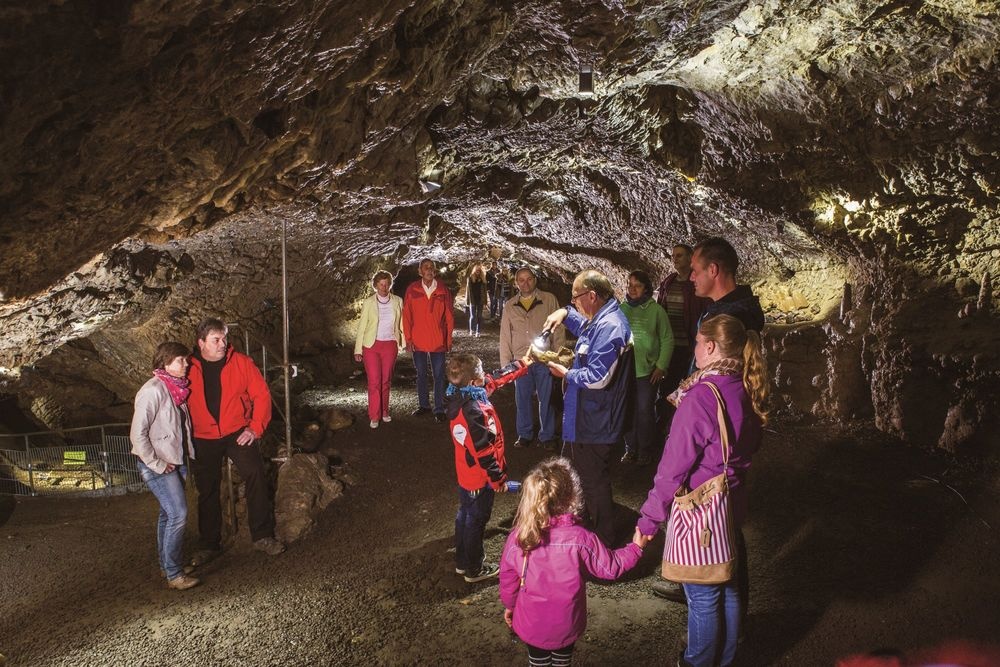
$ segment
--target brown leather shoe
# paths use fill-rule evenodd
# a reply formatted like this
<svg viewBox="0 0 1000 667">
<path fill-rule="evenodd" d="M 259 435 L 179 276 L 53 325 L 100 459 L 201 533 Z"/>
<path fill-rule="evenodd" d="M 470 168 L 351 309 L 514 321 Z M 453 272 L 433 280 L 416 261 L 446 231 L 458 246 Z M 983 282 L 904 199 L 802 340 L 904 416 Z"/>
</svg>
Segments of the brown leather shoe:
<svg viewBox="0 0 1000 667">
<path fill-rule="evenodd" d="M 200 579 L 185 574 L 181 574 L 173 579 L 168 580 L 167 583 L 168 587 L 177 590 L 186 590 L 194 587 L 200 584 Z"/>
</svg>

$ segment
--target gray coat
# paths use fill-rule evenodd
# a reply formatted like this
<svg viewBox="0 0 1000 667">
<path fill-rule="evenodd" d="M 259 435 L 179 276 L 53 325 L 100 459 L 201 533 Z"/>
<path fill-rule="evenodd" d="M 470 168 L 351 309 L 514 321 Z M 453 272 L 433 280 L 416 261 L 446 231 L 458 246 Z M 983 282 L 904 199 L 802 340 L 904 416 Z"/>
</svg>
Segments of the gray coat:
<svg viewBox="0 0 1000 667">
<path fill-rule="evenodd" d="M 135 408 L 130 430 L 131 452 L 142 460 L 145 465 L 158 474 L 163 474 L 167 464 L 180 465 L 183 461 L 183 442 L 188 442 L 189 458 L 195 458 L 187 403 L 175 407 L 167 388 L 161 380 L 154 376 L 143 385 L 135 396 Z"/>
</svg>

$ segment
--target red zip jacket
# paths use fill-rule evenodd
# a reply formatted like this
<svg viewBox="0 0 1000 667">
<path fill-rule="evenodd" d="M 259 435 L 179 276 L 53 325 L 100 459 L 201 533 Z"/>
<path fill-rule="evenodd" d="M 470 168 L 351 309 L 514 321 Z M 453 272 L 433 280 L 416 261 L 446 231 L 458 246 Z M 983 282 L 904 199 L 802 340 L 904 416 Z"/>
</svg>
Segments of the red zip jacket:
<svg viewBox="0 0 1000 667">
<path fill-rule="evenodd" d="M 504 438 L 498 414 L 489 400 L 478 400 L 456 389 L 447 398 L 446 409 L 450 422 L 450 430 L 455 453 L 456 472 L 459 486 L 468 491 L 480 491 L 488 482 L 494 490 L 499 489 L 507 479 Z M 526 373 L 528 367 L 518 360 L 487 376 L 484 389 L 488 396 L 501 387 Z"/>
<path fill-rule="evenodd" d="M 452 346 L 452 332 L 454 325 L 451 294 L 442 282 L 438 279 L 436 288 L 429 299 L 419 279 L 409 285 L 405 293 L 402 316 L 402 323 L 404 336 L 412 351 L 429 352 L 448 352 Z"/>
<path fill-rule="evenodd" d="M 272 413 L 271 398 L 267 384 L 253 361 L 247 356 L 229 347 L 221 373 L 221 395 L 218 424 L 208 409 L 205 396 L 201 360 L 197 355 L 191 355 L 189 368 L 190 392 L 188 403 L 195 438 L 206 439 L 220 439 L 249 426 L 257 438 L 261 438 L 270 421 Z"/>
</svg>

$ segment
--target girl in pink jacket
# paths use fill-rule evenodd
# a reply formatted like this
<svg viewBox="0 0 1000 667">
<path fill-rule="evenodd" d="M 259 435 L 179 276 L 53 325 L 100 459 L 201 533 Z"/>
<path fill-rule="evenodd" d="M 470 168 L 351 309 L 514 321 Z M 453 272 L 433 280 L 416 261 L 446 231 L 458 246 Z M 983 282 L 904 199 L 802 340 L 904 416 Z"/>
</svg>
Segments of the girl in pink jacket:
<svg viewBox="0 0 1000 667">
<path fill-rule="evenodd" d="M 608 550 L 595 534 L 580 525 L 579 515 L 583 502 L 579 477 L 567 458 L 551 458 L 537 465 L 523 481 L 522 494 L 512 530 L 505 545 L 500 566 L 500 598 L 505 607 L 504 620 L 528 647 L 530 665 L 569 665 L 575 641 L 582 635 L 586 626 L 586 575 L 609 580 L 615 580 L 636 565 L 647 540 L 637 533 L 634 542 L 614 551 Z"/>
</svg>

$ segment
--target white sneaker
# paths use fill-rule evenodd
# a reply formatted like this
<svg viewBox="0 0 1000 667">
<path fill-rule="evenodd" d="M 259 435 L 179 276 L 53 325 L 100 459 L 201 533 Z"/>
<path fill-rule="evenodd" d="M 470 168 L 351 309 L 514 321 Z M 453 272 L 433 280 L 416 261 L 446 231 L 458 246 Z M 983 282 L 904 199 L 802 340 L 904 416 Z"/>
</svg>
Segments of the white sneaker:
<svg viewBox="0 0 1000 667">
<path fill-rule="evenodd" d="M 378 427 L 380 423 L 376 420 L 372 420 L 371 422 L 370 420 L 370 428 L 374 429 Z"/>
<path fill-rule="evenodd" d="M 390 415 L 386 415 L 382 417 L 382 421 L 386 423 L 388 423 L 392 421 L 392 419 Z"/>
</svg>

